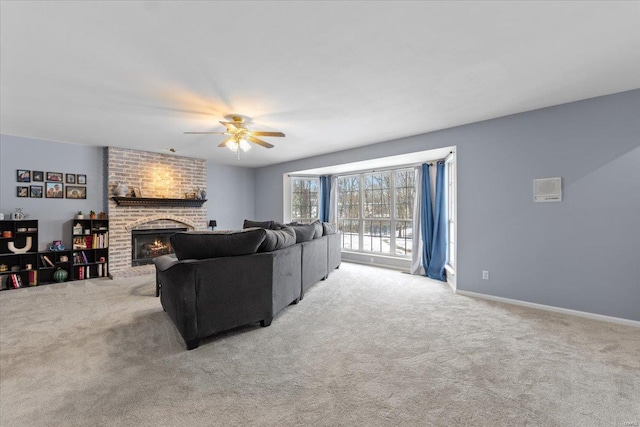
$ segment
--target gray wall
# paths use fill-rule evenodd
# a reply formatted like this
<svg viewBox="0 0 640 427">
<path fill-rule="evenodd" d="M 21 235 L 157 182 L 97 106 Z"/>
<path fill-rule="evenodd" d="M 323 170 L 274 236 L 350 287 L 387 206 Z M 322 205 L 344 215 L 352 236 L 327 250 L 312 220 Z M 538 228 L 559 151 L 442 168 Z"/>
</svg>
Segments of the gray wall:
<svg viewBox="0 0 640 427">
<path fill-rule="evenodd" d="M 106 209 L 105 155 L 103 148 L 33 139 L 6 135 L 0 135 L 0 212 L 5 213 L 7 219 L 10 212 L 19 206 L 34 219 L 38 219 L 40 224 L 39 241 L 39 250 L 46 250 L 53 240 L 63 240 L 64 244 L 71 247 L 70 235 L 73 217 L 79 209 L 87 213 L 91 210 L 98 212 Z M 218 229 L 241 229 L 243 218 L 255 218 L 254 204 L 255 200 L 254 169 L 207 163 L 207 218 L 218 220 Z M 16 187 L 24 184 L 16 182 L 16 169 L 40 170 L 46 172 L 78 173 L 87 175 L 87 200 L 17 198 Z M 30 183 L 37 186 L 44 183 Z"/>
<path fill-rule="evenodd" d="M 256 218 L 282 219 L 282 174 L 294 171 L 448 146 L 457 146 L 458 172 L 458 289 L 553 306 L 640 321 L 640 119 L 640 90 L 627 92 L 539 110 L 345 151 L 257 169 L 255 174 Z M 532 199 L 533 178 L 563 177 L 564 202 L 558 203 L 533 204 Z M 481 270 L 490 270 L 490 281 L 481 280 Z"/>
<path fill-rule="evenodd" d="M 255 169 L 208 163 L 207 168 L 207 218 L 216 220 L 218 225 L 217 229 L 242 229 L 243 219 L 253 219 L 255 215 Z"/>
<path fill-rule="evenodd" d="M 62 240 L 67 247 L 71 247 L 71 223 L 73 217 L 78 210 L 88 213 L 91 209 L 97 212 L 106 211 L 103 176 L 103 148 L 55 142 L 5 135 L 0 135 L 0 211 L 4 213 L 6 218 L 16 208 L 23 208 L 23 212 L 30 214 L 30 219 L 39 219 L 39 250 L 44 250 L 55 240 Z M 16 187 L 20 185 L 45 185 L 41 182 L 21 183 L 16 182 L 16 169 L 23 169 L 54 172 L 82 174 L 87 175 L 87 200 L 61 199 L 33 198 L 17 198 Z"/>
</svg>

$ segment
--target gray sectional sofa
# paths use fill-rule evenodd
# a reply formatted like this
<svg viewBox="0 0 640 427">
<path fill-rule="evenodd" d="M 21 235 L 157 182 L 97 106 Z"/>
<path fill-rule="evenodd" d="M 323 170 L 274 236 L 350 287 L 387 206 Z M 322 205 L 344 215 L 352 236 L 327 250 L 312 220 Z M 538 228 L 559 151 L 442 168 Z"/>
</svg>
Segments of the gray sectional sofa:
<svg viewBox="0 0 640 427">
<path fill-rule="evenodd" d="M 283 226 L 272 224 L 264 228 L 254 227 L 238 231 L 192 232 L 175 233 L 170 240 L 176 255 L 155 257 L 156 276 L 161 304 L 186 342 L 187 350 L 198 347 L 200 339 L 236 327 L 258 322 L 263 326 L 269 326 L 274 316 L 291 303 L 298 303 L 310 287 L 319 281 L 325 279 L 331 271 L 339 267 L 341 260 L 341 248 L 340 235 L 332 232 L 330 226 L 307 225 Z"/>
</svg>

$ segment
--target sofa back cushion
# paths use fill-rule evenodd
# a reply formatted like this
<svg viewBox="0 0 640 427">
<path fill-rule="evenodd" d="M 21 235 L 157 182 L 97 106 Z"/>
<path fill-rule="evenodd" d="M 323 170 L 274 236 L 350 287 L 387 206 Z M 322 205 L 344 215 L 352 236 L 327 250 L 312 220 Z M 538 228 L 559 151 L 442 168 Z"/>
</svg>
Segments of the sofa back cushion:
<svg viewBox="0 0 640 427">
<path fill-rule="evenodd" d="M 296 243 L 299 243 L 307 241 L 313 240 L 316 232 L 316 227 L 312 224 L 308 224 L 304 225 L 289 225 L 288 227 L 295 230 L 296 239 Z"/>
<path fill-rule="evenodd" d="M 314 227 L 314 237 L 312 238 L 316 239 L 319 238 L 323 236 L 323 227 L 322 223 L 318 220 L 316 220 L 311 223 Z"/>
<path fill-rule="evenodd" d="M 227 230 L 208 232 L 180 232 L 171 236 L 170 241 L 176 255 L 179 260 L 188 259 L 203 259 L 221 257 L 246 255 L 256 253 L 265 238 L 266 230 L 259 228 L 252 228 L 239 231 Z"/>
<path fill-rule="evenodd" d="M 336 234 L 337 232 L 335 224 L 333 224 L 328 222 L 324 222 L 322 223 L 323 231 L 323 235 L 327 235 Z"/>
<path fill-rule="evenodd" d="M 245 219 L 243 225 L 243 229 L 253 228 L 257 227 L 265 229 L 274 229 L 273 225 L 273 221 L 256 221 Z"/>
<path fill-rule="evenodd" d="M 285 248 L 296 244 L 296 234 L 293 228 L 287 227 L 279 230 L 265 230 L 266 234 L 264 239 L 257 252 L 269 252 Z"/>
</svg>

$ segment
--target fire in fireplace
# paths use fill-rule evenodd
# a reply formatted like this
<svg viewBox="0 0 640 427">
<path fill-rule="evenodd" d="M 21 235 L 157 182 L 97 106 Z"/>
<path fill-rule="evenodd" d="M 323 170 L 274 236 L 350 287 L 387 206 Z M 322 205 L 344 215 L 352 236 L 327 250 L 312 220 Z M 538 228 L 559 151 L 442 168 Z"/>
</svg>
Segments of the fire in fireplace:
<svg viewBox="0 0 640 427">
<path fill-rule="evenodd" d="M 163 255 L 170 254 L 174 252 L 169 240 L 170 236 L 181 231 L 187 231 L 187 228 L 174 228 L 170 229 L 132 230 L 132 256 L 131 265 L 134 267 L 152 263 L 153 258 Z"/>
</svg>

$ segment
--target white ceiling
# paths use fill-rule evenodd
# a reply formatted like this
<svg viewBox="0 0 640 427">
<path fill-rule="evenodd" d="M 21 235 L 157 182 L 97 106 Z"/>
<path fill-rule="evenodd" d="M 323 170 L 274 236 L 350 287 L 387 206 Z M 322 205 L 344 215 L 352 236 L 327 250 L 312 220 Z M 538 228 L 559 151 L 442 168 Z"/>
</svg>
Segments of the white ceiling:
<svg viewBox="0 0 640 427">
<path fill-rule="evenodd" d="M 99 146 L 115 146 L 162 152 L 173 146 L 179 155 L 204 158 L 220 163 L 256 167 L 345 149 L 597 96 L 640 88 L 640 2 L 516 2 L 388 2 L 380 1 L 328 2 L 133 2 L 1 2 L 0 38 L 0 133 Z M 231 112 L 254 117 L 254 129 L 283 131 L 287 138 L 264 138 L 276 145 L 271 151 L 257 146 L 238 161 L 230 150 L 216 147 L 223 136 L 183 135 L 183 131 L 224 130 L 217 122 Z"/>
</svg>

